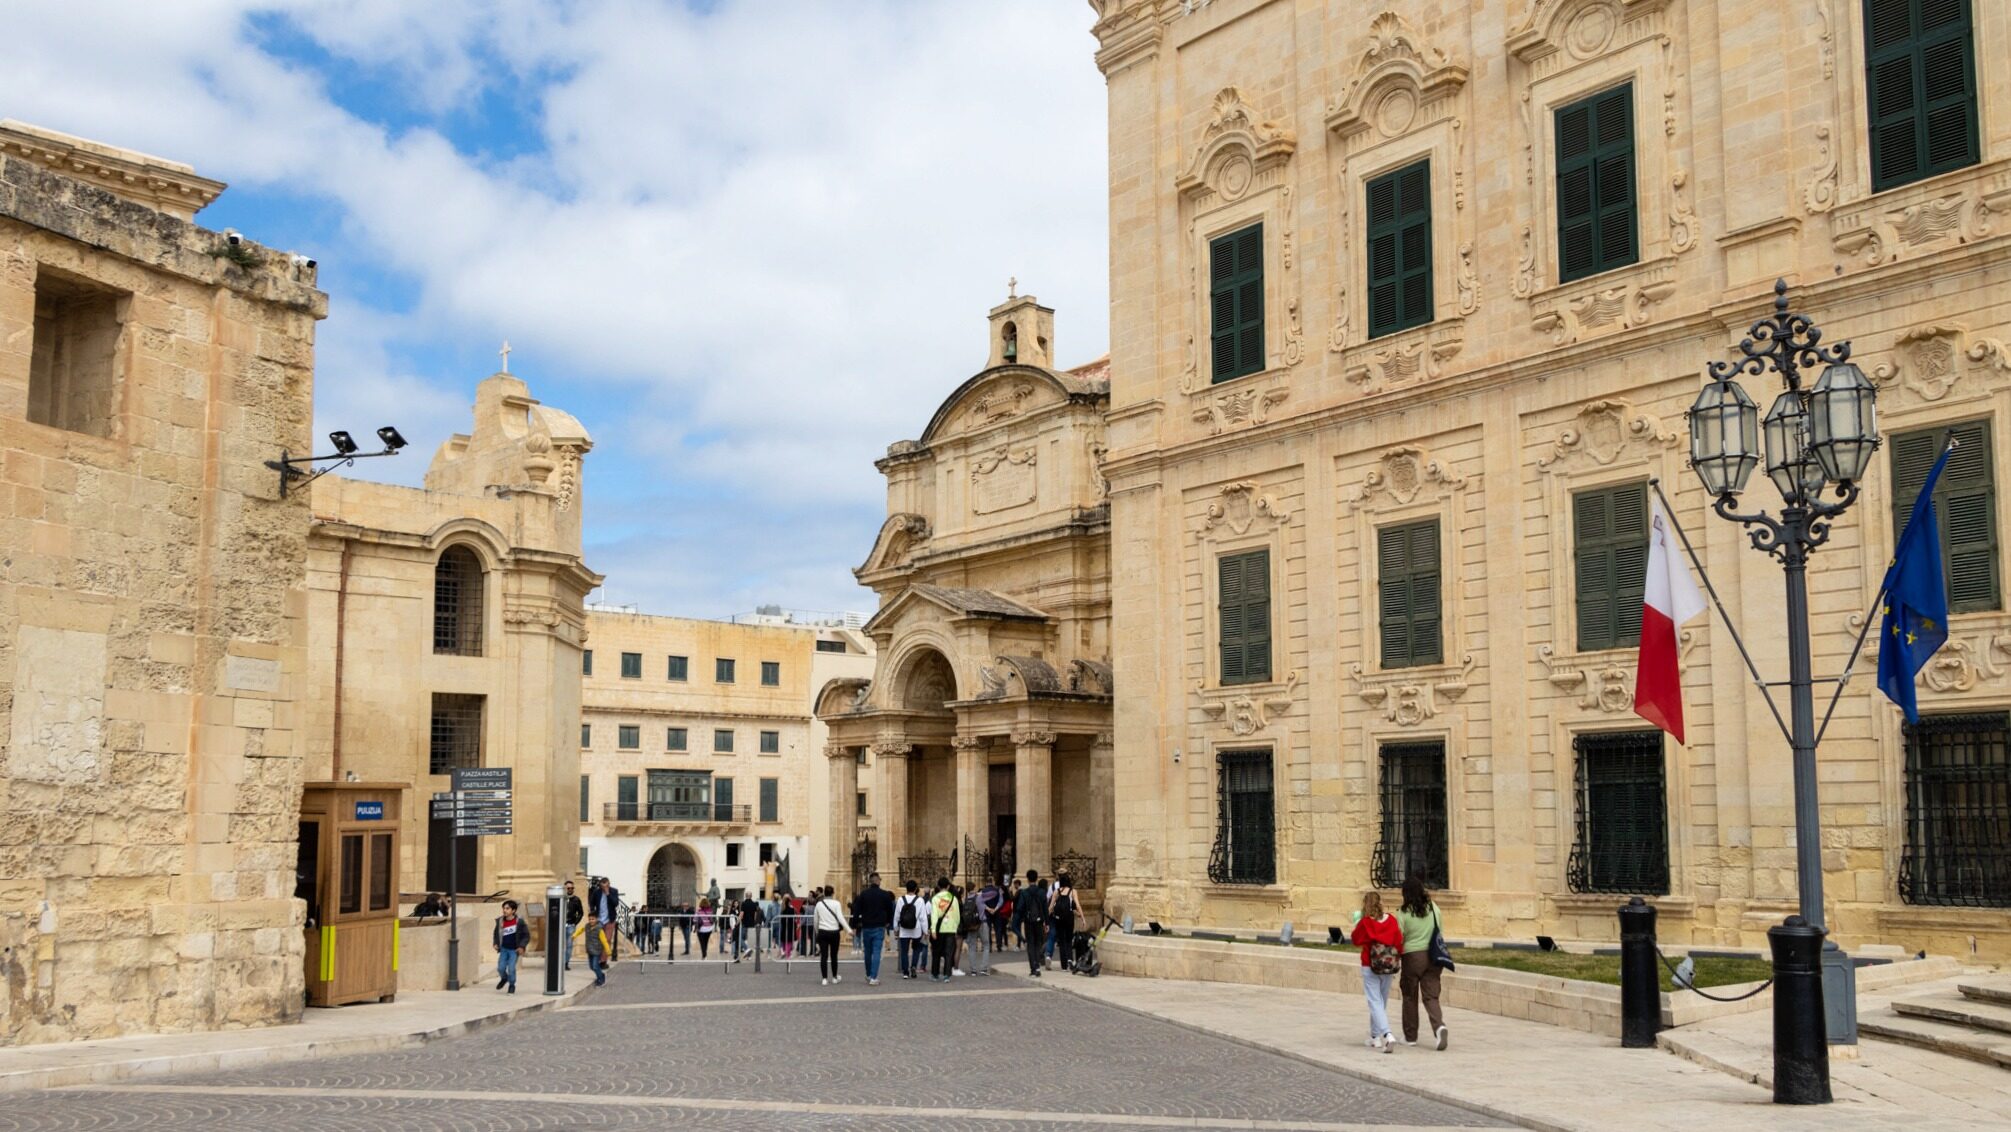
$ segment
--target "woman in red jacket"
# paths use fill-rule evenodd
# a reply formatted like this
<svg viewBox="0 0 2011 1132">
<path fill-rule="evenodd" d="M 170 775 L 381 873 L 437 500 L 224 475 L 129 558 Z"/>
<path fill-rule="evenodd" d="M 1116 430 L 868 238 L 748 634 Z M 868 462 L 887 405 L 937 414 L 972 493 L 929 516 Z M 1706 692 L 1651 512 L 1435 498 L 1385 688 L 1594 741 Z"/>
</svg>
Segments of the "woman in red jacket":
<svg viewBox="0 0 2011 1132">
<path fill-rule="evenodd" d="M 1361 976 L 1369 1014 L 1369 1047 L 1387 1053 L 1393 1052 L 1394 1042 L 1387 1015 L 1387 1005 L 1393 980 L 1401 968 L 1402 931 L 1395 916 L 1388 914 L 1384 909 L 1380 892 L 1371 890 L 1364 893 L 1361 906 L 1350 940 L 1361 947 Z"/>
</svg>

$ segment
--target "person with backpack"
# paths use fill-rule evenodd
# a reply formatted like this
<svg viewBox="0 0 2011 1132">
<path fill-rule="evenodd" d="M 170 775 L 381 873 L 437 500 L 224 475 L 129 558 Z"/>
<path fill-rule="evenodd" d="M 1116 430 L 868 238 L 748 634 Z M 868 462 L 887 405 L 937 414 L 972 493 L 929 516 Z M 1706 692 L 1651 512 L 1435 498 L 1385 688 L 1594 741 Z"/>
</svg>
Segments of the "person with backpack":
<svg viewBox="0 0 2011 1132">
<path fill-rule="evenodd" d="M 1058 876 L 1050 898 L 1050 916 L 1055 944 L 1053 949 L 1059 952 L 1063 969 L 1074 972 L 1074 936 L 1076 920 L 1081 908 L 1069 874 L 1063 873 Z"/>
<path fill-rule="evenodd" d="M 1001 896 L 999 910 L 994 923 L 994 950 L 1004 951 L 1012 942 L 1011 927 L 1019 881 L 1002 876 L 999 888 Z"/>
<path fill-rule="evenodd" d="M 1045 939 L 1045 920 L 1049 906 L 1049 895 L 1046 886 L 1040 883 L 1037 870 L 1027 869 L 1025 886 L 1018 894 L 1015 901 L 1014 926 L 1025 947 L 1031 975 L 1036 978 L 1041 977 Z"/>
<path fill-rule="evenodd" d="M 1405 1045 L 1416 1045 L 1419 1031 L 1419 1001 L 1421 997 L 1433 1031 L 1435 1048 L 1443 1052 L 1449 1044 L 1449 1031 L 1444 1021 L 1440 1004 L 1441 969 L 1432 952 L 1433 938 L 1442 933 L 1439 912 L 1419 877 L 1412 875 L 1403 884 L 1403 903 L 1395 914 L 1403 933 L 1402 968 L 1399 983 L 1403 999 L 1402 1016 Z"/>
<path fill-rule="evenodd" d="M 895 924 L 899 970 L 903 979 L 916 979 L 924 962 L 924 952 L 929 911 L 928 904 L 919 894 L 919 884 L 911 879 L 905 882 L 905 892 L 898 902 L 895 914 Z"/>
<path fill-rule="evenodd" d="M 853 909 L 859 923 L 858 934 L 868 985 L 878 986 L 886 933 L 894 922 L 896 909 L 892 895 L 880 886 L 880 874 L 874 873 L 869 876 L 867 886 L 854 898 Z"/>
<path fill-rule="evenodd" d="M 1394 1039 L 1388 1023 L 1387 1005 L 1392 982 L 1402 967 L 1403 931 L 1396 918 L 1384 910 L 1380 892 L 1372 889 L 1364 893 L 1361 907 L 1351 934 L 1351 942 L 1361 947 L 1361 976 L 1369 1014 L 1369 1048 L 1390 1054 L 1394 1048 Z"/>
<path fill-rule="evenodd" d="M 960 902 L 947 877 L 939 877 L 936 882 L 935 892 L 930 904 L 930 927 L 933 945 L 930 968 L 933 981 L 944 982 L 950 981 L 954 969 L 956 945 L 960 926 Z"/>
<path fill-rule="evenodd" d="M 518 915 L 518 903 L 507 899 L 502 905 L 502 913 L 495 922 L 492 932 L 492 941 L 498 952 L 497 966 L 499 977 L 496 989 L 516 994 L 517 972 L 521 952 L 529 946 L 529 927 Z"/>
<path fill-rule="evenodd" d="M 976 891 L 973 898 L 976 923 L 972 948 L 972 974 L 990 976 L 990 960 L 995 935 L 1003 904 L 1003 896 L 998 886 L 989 882 Z"/>
<path fill-rule="evenodd" d="M 842 932 L 846 922 L 846 913 L 831 890 L 813 890 L 813 922 L 815 941 L 819 959 L 821 985 L 827 986 L 843 981 L 838 969 L 838 954 Z"/>
</svg>

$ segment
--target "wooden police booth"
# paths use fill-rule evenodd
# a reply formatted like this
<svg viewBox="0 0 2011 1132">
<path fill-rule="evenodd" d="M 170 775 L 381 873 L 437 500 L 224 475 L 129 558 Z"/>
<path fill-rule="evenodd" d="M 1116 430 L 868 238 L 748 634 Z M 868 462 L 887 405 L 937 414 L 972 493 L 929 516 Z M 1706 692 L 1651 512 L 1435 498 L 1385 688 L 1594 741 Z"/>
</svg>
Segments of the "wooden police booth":
<svg viewBox="0 0 2011 1132">
<path fill-rule="evenodd" d="M 301 810 L 297 894 L 307 902 L 305 965 L 308 1005 L 332 1006 L 365 1001 L 390 1001 L 395 997 L 399 951 L 398 895 L 402 802 L 408 784 L 389 782 L 330 782 L 305 784 Z"/>
</svg>

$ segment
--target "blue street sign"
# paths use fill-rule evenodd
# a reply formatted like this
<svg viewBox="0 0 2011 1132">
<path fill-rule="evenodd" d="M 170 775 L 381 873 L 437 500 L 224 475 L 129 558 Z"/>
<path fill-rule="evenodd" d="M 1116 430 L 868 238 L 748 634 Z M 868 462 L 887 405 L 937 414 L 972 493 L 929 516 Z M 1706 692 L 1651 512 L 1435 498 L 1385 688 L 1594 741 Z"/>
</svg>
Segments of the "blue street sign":
<svg viewBox="0 0 2011 1132">
<path fill-rule="evenodd" d="M 384 816 L 384 803 L 380 801 L 355 801 L 354 814 L 355 820 L 382 820 Z"/>
</svg>

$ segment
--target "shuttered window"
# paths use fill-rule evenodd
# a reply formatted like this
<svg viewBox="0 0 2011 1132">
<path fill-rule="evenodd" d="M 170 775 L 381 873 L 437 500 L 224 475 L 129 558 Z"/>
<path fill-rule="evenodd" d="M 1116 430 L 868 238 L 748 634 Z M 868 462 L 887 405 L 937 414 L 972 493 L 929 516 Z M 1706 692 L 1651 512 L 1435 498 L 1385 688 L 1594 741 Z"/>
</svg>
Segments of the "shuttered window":
<svg viewBox="0 0 2011 1132">
<path fill-rule="evenodd" d="M 1268 550 L 1256 550 L 1221 556 L 1218 562 L 1221 684 L 1262 683 L 1271 679 L 1270 575 Z"/>
<path fill-rule="evenodd" d="M 622 750 L 637 750 L 640 746 L 640 725 L 618 724 L 618 748 Z"/>
<path fill-rule="evenodd" d="M 1980 157 L 1971 0 L 1864 0 L 1869 114 L 1868 128 L 1874 191 L 1881 191 L 1979 162 Z"/>
<path fill-rule="evenodd" d="M 1578 649 L 1582 651 L 1635 647 L 1639 642 L 1647 558 L 1646 485 L 1637 483 L 1575 493 L 1572 497 Z"/>
<path fill-rule="evenodd" d="M 1366 188 L 1368 223 L 1367 233 L 1369 334 L 1372 338 L 1432 322 L 1433 318 L 1429 161 L 1422 161 L 1370 181 Z"/>
<path fill-rule="evenodd" d="M 642 670 L 642 657 L 641 653 L 622 652 L 620 658 L 620 676 L 625 679 L 640 679 Z"/>
<path fill-rule="evenodd" d="M 1378 529 L 1378 583 L 1381 666 L 1386 669 L 1441 663 L 1440 536 L 1437 518 Z"/>
<path fill-rule="evenodd" d="M 688 749 L 688 732 L 686 728 L 680 727 L 668 727 L 666 737 L 666 749 L 673 751 L 683 751 Z"/>
<path fill-rule="evenodd" d="M 1645 731 L 1581 735 L 1574 738 L 1577 817 L 1574 843 L 1567 866 L 1567 881 L 1572 892 L 1667 894 L 1669 887 L 1666 781 L 1661 731 Z"/>
<path fill-rule="evenodd" d="M 1979 420 L 1894 435 L 1891 441 L 1896 543 L 1939 450 L 1952 438 L 1958 445 L 1936 486 L 1934 501 L 1941 539 L 1949 609 L 1956 613 L 2000 609 L 1999 556 L 1994 497 L 1994 476 L 1989 421 Z"/>
<path fill-rule="evenodd" d="M 759 822 L 777 822 L 779 818 L 779 778 L 761 778 L 759 782 Z"/>
<path fill-rule="evenodd" d="M 1638 261 L 1632 104 L 1632 88 L 1629 84 L 1560 108 L 1555 113 L 1560 282 L 1567 282 Z"/>
<path fill-rule="evenodd" d="M 1209 247 L 1212 381 L 1218 383 L 1264 370 L 1263 289 L 1263 247 L 1261 223 L 1212 240 Z"/>
</svg>

